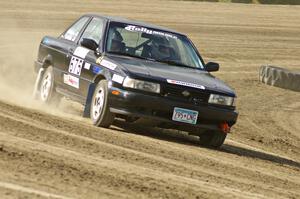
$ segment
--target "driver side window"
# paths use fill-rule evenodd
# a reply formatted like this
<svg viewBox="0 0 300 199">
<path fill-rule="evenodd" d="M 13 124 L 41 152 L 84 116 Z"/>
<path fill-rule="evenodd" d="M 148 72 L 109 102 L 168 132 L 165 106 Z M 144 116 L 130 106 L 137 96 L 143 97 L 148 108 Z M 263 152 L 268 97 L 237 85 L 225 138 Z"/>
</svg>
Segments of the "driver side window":
<svg viewBox="0 0 300 199">
<path fill-rule="evenodd" d="M 62 37 L 67 40 L 74 41 L 75 41 L 78 35 L 83 27 L 87 21 L 88 21 L 89 17 L 84 17 L 80 19 L 77 22 L 69 28 Z"/>
<path fill-rule="evenodd" d="M 96 44 L 100 44 L 99 43 L 102 38 L 103 26 L 104 26 L 103 23 L 104 23 L 102 19 L 98 18 L 93 18 L 92 20 L 87 27 L 84 32 L 81 38 L 79 44 L 84 39 L 89 39 L 93 40 Z"/>
</svg>

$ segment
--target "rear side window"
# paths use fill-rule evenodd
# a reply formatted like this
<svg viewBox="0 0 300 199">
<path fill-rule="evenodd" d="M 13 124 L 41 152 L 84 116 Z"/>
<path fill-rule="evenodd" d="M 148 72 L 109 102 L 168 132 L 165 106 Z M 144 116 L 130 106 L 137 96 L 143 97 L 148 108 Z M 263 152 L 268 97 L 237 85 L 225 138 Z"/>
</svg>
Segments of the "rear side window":
<svg viewBox="0 0 300 199">
<path fill-rule="evenodd" d="M 84 17 L 80 19 L 73 25 L 67 30 L 63 36 L 63 38 L 71 41 L 75 41 L 81 30 L 87 21 L 88 21 L 89 17 Z"/>
<path fill-rule="evenodd" d="M 87 27 L 84 32 L 81 38 L 81 41 L 83 38 L 87 39 L 91 39 L 95 41 L 95 43 L 99 44 L 100 41 L 102 36 L 103 29 L 104 23 L 102 19 L 98 18 L 93 18 L 92 20 Z"/>
</svg>

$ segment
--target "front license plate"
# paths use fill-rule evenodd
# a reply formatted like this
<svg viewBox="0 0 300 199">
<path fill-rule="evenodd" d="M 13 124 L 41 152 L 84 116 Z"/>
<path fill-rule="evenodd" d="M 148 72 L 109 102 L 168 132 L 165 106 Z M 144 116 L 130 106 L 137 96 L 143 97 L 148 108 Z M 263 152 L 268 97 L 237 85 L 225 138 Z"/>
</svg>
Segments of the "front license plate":
<svg viewBox="0 0 300 199">
<path fill-rule="evenodd" d="M 175 121 L 187 123 L 192 124 L 196 124 L 197 122 L 198 115 L 198 111 L 194 111 L 192 110 L 186 109 L 175 107 L 173 113 L 172 120 Z"/>
</svg>

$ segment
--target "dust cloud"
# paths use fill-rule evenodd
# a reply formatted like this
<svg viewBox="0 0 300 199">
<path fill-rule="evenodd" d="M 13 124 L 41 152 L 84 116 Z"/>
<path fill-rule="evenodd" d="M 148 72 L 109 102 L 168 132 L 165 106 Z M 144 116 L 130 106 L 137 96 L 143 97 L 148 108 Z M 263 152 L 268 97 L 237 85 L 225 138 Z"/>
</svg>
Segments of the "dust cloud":
<svg viewBox="0 0 300 199">
<path fill-rule="evenodd" d="M 33 90 L 37 74 L 34 71 L 34 61 L 36 60 L 40 41 L 44 33 L 18 28 L 17 22 L 15 26 L 10 25 L 10 29 L 0 32 L 0 99 L 9 103 L 29 108 L 37 109 L 52 114 L 65 117 L 72 117 L 81 115 L 82 107 L 75 103 L 70 103 L 63 99 L 59 106 L 60 107 L 48 107 L 38 101 L 33 99 Z"/>
<path fill-rule="evenodd" d="M 32 55 L 35 50 L 30 44 L 26 43 L 26 38 L 23 37 L 19 38 L 15 32 L 13 33 L 6 33 L 8 37 L 6 37 L 5 41 L 1 42 L 0 49 L 1 47 L 2 56 L 0 62 L 0 91 L 1 93 L 0 98 L 12 102 L 27 102 L 25 103 L 31 102 L 31 96 L 35 75 L 33 72 L 33 62 Z"/>
</svg>

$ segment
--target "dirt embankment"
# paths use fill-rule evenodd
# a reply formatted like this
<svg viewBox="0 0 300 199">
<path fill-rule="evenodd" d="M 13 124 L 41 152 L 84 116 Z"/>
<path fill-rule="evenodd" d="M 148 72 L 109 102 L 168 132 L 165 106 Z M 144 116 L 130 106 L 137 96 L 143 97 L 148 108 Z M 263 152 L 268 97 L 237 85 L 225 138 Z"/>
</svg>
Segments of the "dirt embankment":
<svg viewBox="0 0 300 199">
<path fill-rule="evenodd" d="M 294 69 L 299 68 L 300 40 L 300 7 L 223 4 L 169 1 L 93 1 L 56 1 L 42 2 L 35 0 L 23 1 L 0 2 L 0 198 L 98 198 L 102 197 L 123 198 L 300 198 L 300 93 L 269 87 L 258 82 L 258 69 L 260 65 L 270 63 Z M 80 117 L 81 106 L 64 101 L 59 110 L 48 109 L 33 102 L 30 98 L 35 75 L 32 68 L 33 61 L 36 55 L 39 41 L 43 35 L 58 35 L 70 23 L 82 14 L 88 12 L 97 12 L 128 17 L 167 26 L 188 33 L 199 49 L 206 61 L 216 61 L 221 63 L 221 71 L 215 74 L 236 89 L 238 96 L 239 121 L 223 147 L 217 151 L 199 147 L 196 138 L 181 132 L 143 128 L 118 122 L 110 129 L 94 128 L 89 120 Z"/>
</svg>

